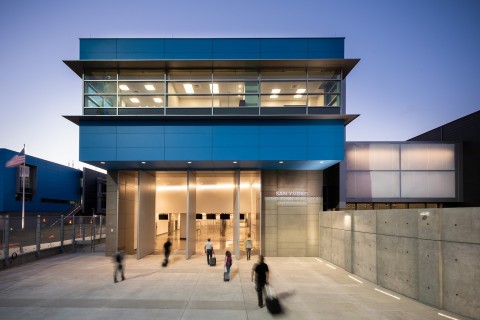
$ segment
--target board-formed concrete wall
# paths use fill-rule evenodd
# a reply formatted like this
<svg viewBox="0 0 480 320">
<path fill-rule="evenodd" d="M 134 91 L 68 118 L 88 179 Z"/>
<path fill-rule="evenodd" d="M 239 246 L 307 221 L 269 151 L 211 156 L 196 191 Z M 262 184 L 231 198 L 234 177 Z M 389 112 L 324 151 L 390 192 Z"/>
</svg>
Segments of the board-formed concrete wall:
<svg viewBox="0 0 480 320">
<path fill-rule="evenodd" d="M 372 210 L 358 211 L 329 211 L 320 213 L 319 221 L 320 257 L 385 288 L 433 306 L 475 319 L 480 319 L 480 208 L 449 208 L 443 209 Z"/>
</svg>

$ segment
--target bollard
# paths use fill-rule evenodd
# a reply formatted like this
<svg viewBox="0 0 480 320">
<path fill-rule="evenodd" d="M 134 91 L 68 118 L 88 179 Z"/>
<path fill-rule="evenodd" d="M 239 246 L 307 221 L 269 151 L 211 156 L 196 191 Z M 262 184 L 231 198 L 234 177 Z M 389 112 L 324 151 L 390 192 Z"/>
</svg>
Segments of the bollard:
<svg viewBox="0 0 480 320">
<path fill-rule="evenodd" d="M 41 219 L 40 215 L 37 215 L 36 235 L 36 253 L 37 259 L 40 255 L 40 251 L 41 233 Z"/>
<path fill-rule="evenodd" d="M 61 215 L 60 224 L 60 250 L 63 254 L 64 250 L 63 246 L 64 244 L 64 217 L 65 216 Z"/>
<path fill-rule="evenodd" d="M 9 215 L 6 215 L 2 218 L 4 222 L 3 242 L 4 244 L 3 252 L 4 254 L 4 264 L 5 266 L 8 265 L 9 253 Z"/>
</svg>

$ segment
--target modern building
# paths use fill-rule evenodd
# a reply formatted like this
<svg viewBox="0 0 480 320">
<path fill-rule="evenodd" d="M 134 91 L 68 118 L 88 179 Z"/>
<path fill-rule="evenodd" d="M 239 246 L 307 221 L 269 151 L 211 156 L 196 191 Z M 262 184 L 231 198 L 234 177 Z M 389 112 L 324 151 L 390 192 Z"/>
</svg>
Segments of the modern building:
<svg viewBox="0 0 480 320">
<path fill-rule="evenodd" d="M 231 248 L 238 257 L 245 236 L 251 234 L 256 247 L 269 255 L 318 256 L 318 231 L 298 234 L 298 227 L 307 228 L 311 219 L 317 219 L 318 212 L 323 210 L 323 171 L 344 159 L 345 126 L 358 116 L 346 114 L 345 97 L 346 77 L 359 60 L 344 58 L 344 38 L 316 38 L 202 39 L 80 39 L 80 59 L 64 61 L 83 81 L 84 94 L 81 114 L 64 116 L 80 127 L 80 160 L 107 170 L 107 255 L 121 248 L 140 258 L 154 252 L 157 229 L 179 230 L 181 239 L 185 239 L 186 258 L 195 253 L 197 240 L 202 243 L 210 228 L 220 228 Z"/>
<path fill-rule="evenodd" d="M 75 214 L 82 215 L 105 214 L 106 195 L 105 190 L 105 174 L 97 171 L 85 168 L 81 170 L 42 159 L 26 154 L 25 196 L 24 223 L 26 227 L 36 226 L 36 216 L 40 215 L 45 223 L 56 220 L 61 215 Z M 21 227 L 23 184 L 22 169 L 23 165 L 11 168 L 1 165 L 0 170 L 0 215 L 10 215 L 10 226 L 15 229 Z M 19 153 L 14 151 L 1 148 L 0 153 L 0 159 L 4 164 Z"/>
<path fill-rule="evenodd" d="M 36 215 L 49 216 L 56 216 L 67 213 L 74 208 L 81 206 L 82 190 L 82 171 L 71 167 L 61 165 L 32 156 L 26 154 L 25 197 L 25 225 L 36 225 Z M 23 165 L 11 168 L 0 165 L 0 214 L 7 214 L 12 218 L 10 224 L 13 227 L 21 226 L 23 183 L 23 178 L 21 174 Z M 0 160 L 4 164 L 19 152 L 1 148 L 0 151 Z"/>
<path fill-rule="evenodd" d="M 319 256 L 319 214 L 324 211 L 343 209 L 382 209 L 440 207 L 462 202 L 461 142 L 345 142 L 345 127 L 359 115 L 346 113 L 346 78 L 360 60 L 344 58 L 344 38 L 301 38 L 95 39 L 80 39 L 80 59 L 63 61 L 83 80 L 83 100 L 80 115 L 65 115 L 80 128 L 80 160 L 107 170 L 107 226 L 106 255 L 121 249 L 140 258 L 155 251 L 157 235 L 162 234 L 180 238 L 187 258 L 203 247 L 203 242 L 214 235 L 217 245 L 240 256 L 245 238 L 250 234 L 255 247 L 266 256 Z"/>
<path fill-rule="evenodd" d="M 447 141 L 453 141 L 458 142 L 461 146 L 461 165 L 459 169 L 459 174 L 462 178 L 460 186 L 462 197 L 461 202 L 456 204 L 451 204 L 451 206 L 476 207 L 480 206 L 480 149 L 480 111 L 477 111 L 429 131 L 411 139 L 408 141 L 433 141 L 439 143 Z"/>
</svg>

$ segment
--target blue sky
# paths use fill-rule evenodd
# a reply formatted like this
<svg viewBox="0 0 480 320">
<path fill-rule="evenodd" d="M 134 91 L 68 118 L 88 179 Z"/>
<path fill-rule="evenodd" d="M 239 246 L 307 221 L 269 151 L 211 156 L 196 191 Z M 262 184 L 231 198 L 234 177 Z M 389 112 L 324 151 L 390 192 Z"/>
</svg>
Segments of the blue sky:
<svg viewBox="0 0 480 320">
<path fill-rule="evenodd" d="M 392 1 L 385 0 L 287 1 L 260 0 L 226 1 L 96 0 L 69 1 L 61 0 L 22 0 L 16 1 L 2 1 L 0 5 L 0 134 L 0 147 L 19 151 L 25 143 L 28 154 L 66 165 L 73 161 L 77 167 L 81 165 L 78 160 L 78 127 L 61 116 L 81 114 L 82 81 L 61 61 L 79 59 L 79 38 L 125 37 L 345 37 L 345 57 L 362 59 L 347 78 L 347 113 L 361 116 L 347 126 L 347 141 L 403 141 L 480 109 L 480 0 L 414 0 Z"/>
</svg>

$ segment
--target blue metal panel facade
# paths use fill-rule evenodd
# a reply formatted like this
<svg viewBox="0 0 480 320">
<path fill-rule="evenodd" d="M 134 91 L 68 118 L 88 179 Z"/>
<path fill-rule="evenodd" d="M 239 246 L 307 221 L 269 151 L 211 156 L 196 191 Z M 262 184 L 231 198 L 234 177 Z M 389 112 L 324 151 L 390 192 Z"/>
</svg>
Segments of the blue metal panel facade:
<svg viewBox="0 0 480 320">
<path fill-rule="evenodd" d="M 204 161 L 237 160 L 256 161 L 303 160 L 307 161 L 328 160 L 344 160 L 344 124 L 342 120 L 306 120 L 292 119 L 290 120 L 204 120 L 192 121 L 170 120 L 144 121 L 85 121 L 80 123 L 80 161 L 88 162 L 93 161 Z"/>
<path fill-rule="evenodd" d="M 201 60 L 205 59 L 222 60 L 235 59 L 239 60 L 262 59 L 344 59 L 344 38 L 270 38 L 254 39 L 232 38 L 170 39 L 80 39 L 80 60 Z"/>
<path fill-rule="evenodd" d="M 38 212 L 64 212 L 69 210 L 73 204 L 63 203 L 53 203 L 52 200 L 56 200 L 73 201 L 79 203 L 81 198 L 81 181 L 82 171 L 72 168 L 27 155 L 26 158 L 26 164 L 36 168 L 36 192 L 33 196 L 33 201 L 26 201 L 25 207 L 27 213 Z M 17 168 L 6 168 L 3 164 L 0 168 L 0 212 L 21 212 L 22 202 L 15 199 L 16 181 Z M 0 149 L 0 160 L 4 163 L 14 156 L 17 152 L 5 149 Z"/>
</svg>

